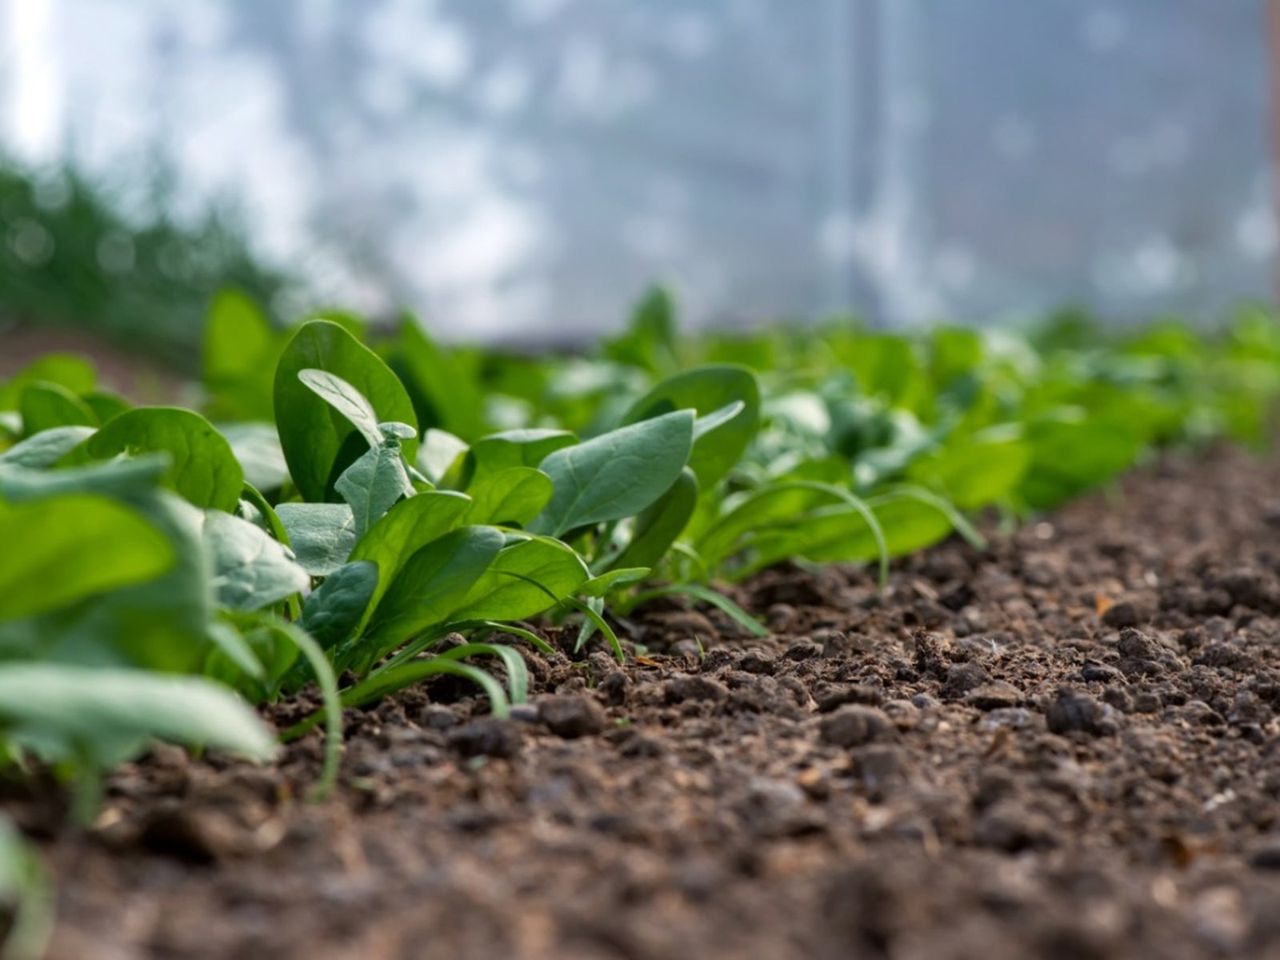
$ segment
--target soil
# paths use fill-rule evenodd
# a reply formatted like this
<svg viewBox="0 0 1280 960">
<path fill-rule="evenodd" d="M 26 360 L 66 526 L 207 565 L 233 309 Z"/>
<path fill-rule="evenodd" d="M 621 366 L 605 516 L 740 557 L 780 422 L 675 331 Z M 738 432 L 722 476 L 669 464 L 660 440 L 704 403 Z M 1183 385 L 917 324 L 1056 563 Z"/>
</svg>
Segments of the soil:
<svg viewBox="0 0 1280 960">
<path fill-rule="evenodd" d="M 302 800 L 318 766 L 319 739 L 292 744 L 279 767 L 261 768 L 164 749 L 114 775 L 98 825 L 86 832 L 67 825 L 55 792 L 6 788 L 3 804 L 43 846 L 59 882 L 59 923 L 52 954 L 63 960 L 122 958 L 852 958 L 1280 958 L 1280 463 L 1224 450 L 1166 458 L 1009 536 L 994 535 L 985 552 L 950 542 L 897 566 L 883 594 L 862 568 L 774 569 L 737 593 L 774 631 L 766 640 L 745 638 L 717 614 L 654 606 L 622 626 L 646 651 L 622 670 L 599 652 L 582 661 L 530 654 L 536 697 L 509 722 L 487 718 L 484 700 L 452 682 L 432 683 L 349 717 L 343 787 L 325 804 Z M 281 725 L 300 715 L 297 704 L 274 717 Z"/>
<path fill-rule="evenodd" d="M 35 360 L 50 353 L 68 353 L 83 356 L 94 364 L 101 387 L 123 394 L 138 403 L 171 403 L 191 395 L 192 389 L 177 372 L 156 361 L 150 360 L 110 342 L 90 329 L 27 324 L 0 318 L 0 338 L 4 344 L 0 356 L 0 382 L 18 372 Z"/>
</svg>

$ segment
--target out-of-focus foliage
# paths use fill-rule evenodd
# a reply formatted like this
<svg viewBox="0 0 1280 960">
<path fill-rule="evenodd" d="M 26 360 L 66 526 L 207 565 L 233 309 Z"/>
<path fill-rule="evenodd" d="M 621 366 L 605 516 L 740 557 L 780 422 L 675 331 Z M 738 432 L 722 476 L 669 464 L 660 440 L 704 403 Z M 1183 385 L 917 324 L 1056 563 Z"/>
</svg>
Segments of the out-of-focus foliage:
<svg viewBox="0 0 1280 960">
<path fill-rule="evenodd" d="M 14 166 L 0 165 L 0 319 L 86 328 L 135 350 L 152 352 L 179 369 L 194 372 L 208 302 L 218 290 L 231 286 L 244 290 L 260 302 L 269 303 L 285 285 L 284 277 L 262 266 L 249 252 L 244 236 L 232 218 L 216 210 L 188 222 L 159 211 L 171 209 L 160 186 L 146 208 L 128 215 L 106 189 L 68 168 L 33 173 Z"/>
</svg>

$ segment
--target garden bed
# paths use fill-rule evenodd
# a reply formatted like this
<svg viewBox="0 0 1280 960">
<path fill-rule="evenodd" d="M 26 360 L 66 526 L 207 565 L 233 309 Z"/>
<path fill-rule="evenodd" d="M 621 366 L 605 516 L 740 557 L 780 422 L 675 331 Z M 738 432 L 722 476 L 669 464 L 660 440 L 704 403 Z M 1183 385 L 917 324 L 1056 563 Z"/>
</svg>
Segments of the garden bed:
<svg viewBox="0 0 1280 960">
<path fill-rule="evenodd" d="M 757 575 L 734 595 L 772 629 L 767 639 L 743 637 L 720 614 L 651 606 L 623 622 L 647 651 L 620 667 L 602 651 L 579 661 L 527 650 L 534 701 L 497 722 L 475 689 L 444 677 L 349 715 L 341 787 L 322 805 L 301 799 L 317 776 L 321 750 L 317 733 L 289 746 L 280 766 L 261 768 L 166 748 L 113 774 L 94 829 L 69 827 L 52 789 L 5 786 L 3 809 L 43 845 L 58 883 L 59 923 L 51 956 L 73 960 L 127 957 L 590 957 L 762 957 L 1025 958 L 1280 956 L 1280 549 L 1280 464 L 1221 448 L 1209 456 L 1172 455 L 1007 536 L 993 533 L 984 553 L 954 539 L 898 564 L 883 594 L 863 568 L 777 569 Z M 294 700 L 275 719 L 284 727 L 309 706 Z"/>
</svg>

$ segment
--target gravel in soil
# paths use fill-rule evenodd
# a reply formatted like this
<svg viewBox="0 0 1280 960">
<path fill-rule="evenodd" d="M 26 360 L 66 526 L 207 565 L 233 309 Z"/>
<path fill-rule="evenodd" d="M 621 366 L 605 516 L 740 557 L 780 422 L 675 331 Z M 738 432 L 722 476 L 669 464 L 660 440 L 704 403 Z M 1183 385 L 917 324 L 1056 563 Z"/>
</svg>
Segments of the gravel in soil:
<svg viewBox="0 0 1280 960">
<path fill-rule="evenodd" d="M 2 805 L 42 842 L 60 883 L 55 958 L 670 958 L 963 958 L 1280 957 L 1280 464 L 1221 449 L 1201 458 L 1167 458 L 980 551 L 950 542 L 898 566 L 883 594 L 862 569 L 769 570 L 736 594 L 773 632 L 766 640 L 744 638 L 717 615 L 657 606 L 635 617 L 629 636 L 648 651 L 621 669 L 600 652 L 583 661 L 530 654 L 535 699 L 498 722 L 472 690 L 444 679 L 350 716 L 342 789 L 328 803 L 302 801 L 319 763 L 318 738 L 292 745 L 279 768 L 259 768 L 164 748 L 113 776 L 99 822 L 88 832 L 67 827 L 56 791 L 6 786 Z"/>
</svg>

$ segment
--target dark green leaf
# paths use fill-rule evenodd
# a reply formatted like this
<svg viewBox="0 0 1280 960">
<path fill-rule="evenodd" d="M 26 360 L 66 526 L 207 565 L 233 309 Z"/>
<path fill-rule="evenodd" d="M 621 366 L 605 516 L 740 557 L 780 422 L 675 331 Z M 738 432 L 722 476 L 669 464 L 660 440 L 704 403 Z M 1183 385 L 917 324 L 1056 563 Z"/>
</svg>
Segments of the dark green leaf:
<svg viewBox="0 0 1280 960">
<path fill-rule="evenodd" d="M 170 464 L 163 477 L 163 482 L 196 506 L 218 509 L 228 512 L 234 511 L 244 482 L 244 474 L 227 441 L 201 416 L 191 411 L 177 408 L 153 407 L 131 410 L 113 419 L 87 439 L 82 449 L 92 458 L 107 459 L 125 453 L 132 455 L 150 452 L 164 452 L 170 456 Z"/>
<path fill-rule="evenodd" d="M 307 571 L 294 561 L 289 550 L 252 523 L 219 511 L 206 511 L 203 530 L 204 541 L 211 554 L 213 565 L 213 586 L 218 603 L 234 609 L 255 610 L 270 606 L 309 586 L 310 580 Z"/>
<path fill-rule="evenodd" d="M 624 418 L 624 423 L 634 423 L 675 410 L 694 409 L 700 419 L 731 410 L 739 404 L 732 416 L 722 416 L 717 423 L 707 420 L 695 431 L 695 442 L 688 464 L 697 476 L 701 489 L 708 490 L 738 462 L 759 428 L 759 391 L 755 376 L 746 368 L 730 365 L 708 365 L 673 376 L 659 384 L 633 405 Z"/>
<path fill-rule="evenodd" d="M 504 542 L 501 532 L 491 527 L 469 526 L 454 530 L 418 550 L 406 561 L 377 606 L 370 623 L 368 635 L 378 655 L 388 652 L 421 631 L 450 619 L 497 556 Z"/>
<path fill-rule="evenodd" d="M 335 488 L 351 507 L 355 524 L 355 535 L 357 540 L 400 499 L 414 496 L 415 491 L 402 458 L 399 440 L 387 440 L 371 448 L 351 465 L 336 482 Z"/>
<path fill-rule="evenodd" d="M 301 626 L 325 649 L 336 647 L 353 636 L 361 622 L 373 596 L 379 580 L 379 572 L 376 564 L 366 561 L 354 561 L 333 572 L 307 599 L 303 607 Z"/>
<path fill-rule="evenodd" d="M 345 504 L 299 503 L 283 503 L 276 506 L 276 513 L 288 534 L 289 543 L 299 564 L 312 576 L 328 576 L 346 563 L 356 543 L 356 524 L 351 508 Z"/>
<path fill-rule="evenodd" d="M 362 345 L 340 326 L 330 321 L 313 321 L 303 326 L 287 344 L 277 367 L 274 384 L 275 409 L 282 448 L 294 482 L 307 501 L 333 499 L 330 484 L 351 462 L 339 463 L 338 458 L 349 436 L 358 433 L 348 420 L 297 378 L 303 369 L 323 370 L 341 378 L 369 402 L 380 421 L 397 421 L 416 425 L 416 416 L 406 390 L 392 372 L 372 351 Z M 405 443 L 405 455 L 411 459 L 416 451 L 416 442 Z M 350 450 L 351 461 L 364 452 L 363 448 Z"/>
<path fill-rule="evenodd" d="M 12 545 L 0 553 L 0 619 L 22 618 L 57 609 L 88 596 L 154 579 L 174 565 L 174 549 L 164 535 L 135 511 L 111 500 L 88 494 L 71 494 L 18 504 L 0 503 L 0 543 Z"/>
<path fill-rule="evenodd" d="M 626 548 L 614 563 L 614 567 L 653 567 L 661 560 L 688 524 L 697 505 L 699 489 L 697 479 L 692 470 L 686 467 L 669 490 L 636 518 L 631 539 Z"/>
<path fill-rule="evenodd" d="M 517 542 L 503 549 L 486 572 L 473 585 L 461 607 L 452 613 L 451 620 L 521 620 L 546 610 L 558 601 L 574 594 L 591 576 L 578 554 L 560 541 L 539 537 Z"/>
<path fill-rule="evenodd" d="M 582 526 L 632 516 L 651 504 L 670 488 L 686 464 L 692 444 L 693 410 L 681 410 L 626 426 L 584 442 L 555 451 L 544 460 L 539 468 L 551 477 L 554 487 L 553 497 L 542 513 L 529 525 L 533 532 L 559 535 Z"/>
<path fill-rule="evenodd" d="M 483 474 L 466 489 L 473 502 L 464 517 L 464 523 L 483 523 L 525 525 L 547 505 L 554 491 L 550 477 L 534 467 L 510 467 L 496 472 Z"/>
</svg>

